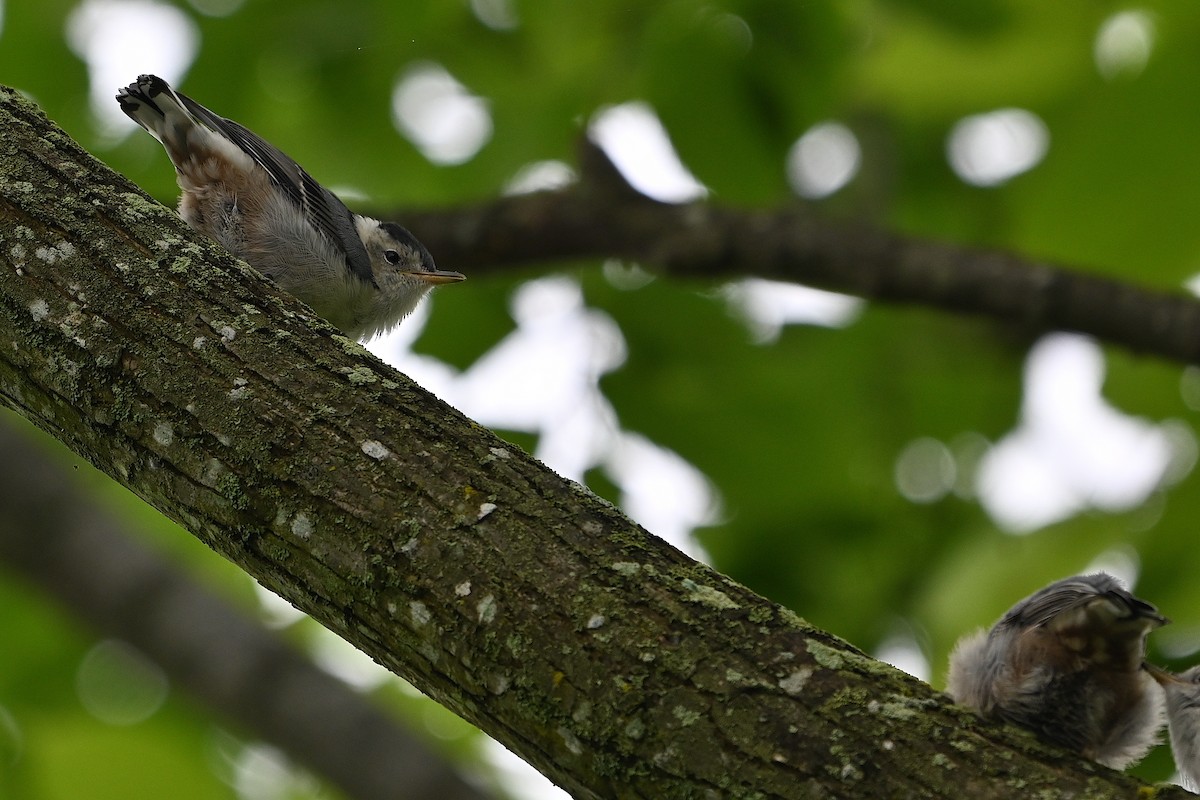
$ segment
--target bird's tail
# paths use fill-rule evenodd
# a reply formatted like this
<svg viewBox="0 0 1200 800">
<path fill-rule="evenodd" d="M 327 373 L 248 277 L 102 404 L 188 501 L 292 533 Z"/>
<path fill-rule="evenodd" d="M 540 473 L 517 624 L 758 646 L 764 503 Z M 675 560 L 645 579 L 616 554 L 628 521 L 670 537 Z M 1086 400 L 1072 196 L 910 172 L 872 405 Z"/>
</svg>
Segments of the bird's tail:
<svg viewBox="0 0 1200 800">
<path fill-rule="evenodd" d="M 198 105 L 174 91 L 166 81 L 154 75 L 141 75 L 135 82 L 119 90 L 116 98 L 123 112 L 162 143 L 167 150 L 172 161 L 177 167 L 187 161 L 190 152 L 195 143 L 192 133 L 199 127 L 207 132 L 211 127 L 198 118 L 193 108 Z"/>
</svg>

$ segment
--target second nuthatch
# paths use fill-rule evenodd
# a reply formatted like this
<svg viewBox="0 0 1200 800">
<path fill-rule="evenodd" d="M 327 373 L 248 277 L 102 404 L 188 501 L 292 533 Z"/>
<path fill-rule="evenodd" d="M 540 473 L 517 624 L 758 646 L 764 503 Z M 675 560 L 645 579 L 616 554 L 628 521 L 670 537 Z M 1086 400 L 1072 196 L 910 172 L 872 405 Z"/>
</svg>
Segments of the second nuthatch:
<svg viewBox="0 0 1200 800">
<path fill-rule="evenodd" d="M 1148 632 L 1168 622 L 1154 606 L 1133 596 L 1113 577 L 1100 573 L 1058 580 L 1016 604 L 988 631 L 969 635 L 958 642 L 950 660 L 948 691 L 956 702 L 1032 730 L 1044 739 L 1062 745 L 1110 767 L 1121 769 L 1141 759 L 1156 742 L 1164 722 L 1164 693 L 1144 666 L 1145 643 Z"/>
<path fill-rule="evenodd" d="M 284 153 L 236 122 L 222 118 L 179 92 L 154 75 L 143 75 L 116 95 L 122 110 L 163 144 L 174 165 L 182 192 L 178 212 L 190 226 L 208 235 L 349 335 L 363 340 L 396 326 L 434 285 L 463 280 L 461 273 L 438 270 L 426 248 L 408 231 L 396 223 L 382 222 L 354 213 Z"/>
<path fill-rule="evenodd" d="M 1191 789 L 1200 789 L 1200 667 L 1193 667 L 1177 675 L 1150 664 L 1146 668 L 1165 690 L 1169 735 L 1173 755 L 1177 769 L 1184 779 L 1186 786 Z"/>
</svg>

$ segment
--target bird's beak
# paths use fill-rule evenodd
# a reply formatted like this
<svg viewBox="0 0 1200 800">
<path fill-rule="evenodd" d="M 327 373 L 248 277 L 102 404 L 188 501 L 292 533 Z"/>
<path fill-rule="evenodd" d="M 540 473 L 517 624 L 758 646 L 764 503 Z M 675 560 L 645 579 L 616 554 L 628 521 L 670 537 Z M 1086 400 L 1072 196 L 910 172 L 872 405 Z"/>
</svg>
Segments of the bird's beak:
<svg viewBox="0 0 1200 800">
<path fill-rule="evenodd" d="M 466 276 L 458 272 L 450 271 L 435 270 L 436 271 L 414 271 L 408 274 L 415 279 L 434 285 L 437 285 L 458 282 L 464 280 Z"/>
<path fill-rule="evenodd" d="M 1143 662 L 1143 667 L 1157 683 L 1165 687 L 1171 684 L 1179 684 L 1186 683 L 1173 673 L 1148 662 Z"/>
</svg>

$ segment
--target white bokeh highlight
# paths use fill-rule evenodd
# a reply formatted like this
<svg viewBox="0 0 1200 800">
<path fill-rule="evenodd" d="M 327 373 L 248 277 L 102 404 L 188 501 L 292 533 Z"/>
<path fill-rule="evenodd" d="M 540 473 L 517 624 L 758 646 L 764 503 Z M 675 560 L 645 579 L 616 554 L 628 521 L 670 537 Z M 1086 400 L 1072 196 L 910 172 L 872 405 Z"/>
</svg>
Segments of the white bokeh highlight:
<svg viewBox="0 0 1200 800">
<path fill-rule="evenodd" d="M 431 163 L 442 165 L 456 165 L 471 160 L 490 139 L 493 131 L 492 119 L 486 100 L 474 95 L 442 66 L 431 62 L 420 62 L 410 66 L 397 79 L 392 96 L 392 117 L 397 130 L 412 142 Z"/>
<path fill-rule="evenodd" d="M 600 109 L 594 116 L 589 127 L 590 136 L 604 151 L 631 186 L 647 196 L 663 202 L 686 202 L 706 196 L 708 191 L 684 166 L 670 141 L 669 135 L 652 108 L 644 102 L 632 102 Z"/>
<path fill-rule="evenodd" d="M 120 109 L 114 98 L 117 88 L 130 84 L 139 74 L 150 73 L 158 75 L 173 85 L 178 83 L 195 58 L 199 45 L 199 33 L 196 25 L 184 12 L 174 6 L 152 0 L 85 0 L 71 11 L 66 21 L 66 38 L 70 47 L 87 65 L 89 80 L 89 99 L 100 137 L 114 139 L 126 135 L 137 127 Z"/>
<path fill-rule="evenodd" d="M 899 669 L 922 681 L 929 681 L 931 676 L 931 668 L 929 660 L 912 634 L 905 630 L 893 633 L 877 646 L 873 655 L 876 659 Z"/>
<path fill-rule="evenodd" d="M 1031 112 L 1017 108 L 1007 108 L 966 117 L 955 124 L 947 140 L 947 154 L 951 167 L 962 180 L 973 185 L 988 187 L 1003 184 L 1014 177 L 1030 170 L 1043 160 L 1049 148 L 1049 131 L 1041 119 Z"/>
<path fill-rule="evenodd" d="M 576 173 L 567 163 L 556 160 L 545 160 L 524 165 L 504 187 L 504 194 L 513 195 L 565 188 L 576 180 Z"/>
<path fill-rule="evenodd" d="M 94 717 L 112 726 L 131 726 L 152 717 L 162 706 L 168 696 L 169 682 L 163 670 L 133 647 L 119 640 L 109 639 L 95 644 L 84 656 L 76 672 L 76 690 L 82 706 Z"/>
<path fill-rule="evenodd" d="M 1107 80 L 1136 77 L 1144 70 L 1154 49 L 1156 37 L 1156 28 L 1153 16 L 1145 10 L 1131 9 L 1118 12 L 1105 19 L 1099 28 L 1093 44 L 1093 55 L 1098 73 Z"/>
<path fill-rule="evenodd" d="M 1136 588 L 1141 569 L 1140 559 L 1135 549 L 1129 546 L 1121 545 L 1104 551 L 1099 554 L 1081 570 L 1081 574 L 1089 574 L 1097 572 L 1104 572 L 1119 580 L 1132 593 Z"/>
<path fill-rule="evenodd" d="M 281 629 L 289 626 L 308 616 L 274 592 L 264 587 L 255 580 L 251 580 L 250 584 L 259 603 L 259 618 L 264 624 L 273 629 Z"/>
<path fill-rule="evenodd" d="M 1087 337 L 1070 334 L 1054 334 L 1044 337 L 1028 354 L 1020 424 L 981 459 L 977 475 L 977 492 L 981 503 L 999 526 L 1013 533 L 1027 533 L 1091 508 L 1110 512 L 1131 509 L 1146 501 L 1159 487 L 1179 479 L 1191 469 L 1196 459 L 1196 442 L 1189 428 L 1179 422 L 1169 421 L 1157 424 L 1121 413 L 1103 399 L 1104 360 L 1102 350 Z"/>
<path fill-rule="evenodd" d="M 230 764 L 230 782 L 239 800 L 286 800 L 297 797 L 318 797 L 319 785 L 315 778 L 296 766 L 282 750 L 264 743 L 252 742 L 241 747 L 233 757 Z"/>
<path fill-rule="evenodd" d="M 894 477 L 896 485 L 902 496 L 914 503 L 927 504 L 942 499 L 954 489 L 957 477 L 956 463 L 950 448 L 938 440 L 930 437 L 921 437 L 910 442 L 899 455 L 894 467 Z"/>
<path fill-rule="evenodd" d="M 487 27 L 499 31 L 508 31 L 515 30 L 519 25 L 519 18 L 513 0 L 469 0 L 469 5 L 476 18 Z"/>
<path fill-rule="evenodd" d="M 1193 411 L 1200 411 L 1200 367 L 1189 365 L 1184 368 L 1180 378 L 1180 396 L 1187 407 Z"/>
<path fill-rule="evenodd" d="M 728 284 L 719 290 L 731 313 L 747 327 L 756 343 L 767 344 L 777 340 L 785 326 L 799 324 L 835 328 L 845 327 L 857 320 L 866 302 L 859 298 L 800 285 L 756 278 L 750 278 Z"/>
<path fill-rule="evenodd" d="M 558 787 L 526 762 L 491 737 L 485 737 L 481 751 L 482 760 L 493 770 L 500 785 L 523 800 L 570 800 L 572 796 Z"/>
<path fill-rule="evenodd" d="M 602 274 L 608 283 L 618 289 L 625 291 L 634 291 L 652 283 L 657 278 L 654 274 L 644 269 L 637 262 L 629 262 L 618 259 L 606 259 L 601 266 Z"/>
<path fill-rule="evenodd" d="M 691 535 L 696 528 L 715 523 L 720 516 L 715 490 L 702 473 L 675 452 L 658 445 L 641 435 L 621 432 L 607 453 L 604 463 L 605 472 L 621 491 L 619 506 L 636 522 L 695 558 L 703 560 L 704 554 Z"/>
<path fill-rule="evenodd" d="M 786 161 L 787 176 L 794 191 L 801 196 L 814 199 L 828 196 L 842 188 L 857 174 L 861 163 L 861 149 L 857 138 L 847 126 L 835 121 L 825 121 L 815 125 L 803 134 L 790 148 Z"/>
<path fill-rule="evenodd" d="M 308 651 L 315 664 L 324 671 L 360 691 L 369 691 L 391 680 L 392 673 L 363 652 L 347 642 L 335 633 L 323 627 L 317 626 L 313 631 L 308 643 Z"/>
</svg>

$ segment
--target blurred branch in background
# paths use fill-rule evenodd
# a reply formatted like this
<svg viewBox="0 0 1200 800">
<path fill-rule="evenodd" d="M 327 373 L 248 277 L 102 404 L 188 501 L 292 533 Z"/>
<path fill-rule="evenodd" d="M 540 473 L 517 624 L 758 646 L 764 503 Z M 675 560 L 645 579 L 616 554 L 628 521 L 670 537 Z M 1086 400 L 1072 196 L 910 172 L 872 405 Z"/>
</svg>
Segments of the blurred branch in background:
<svg viewBox="0 0 1200 800">
<path fill-rule="evenodd" d="M 398 210 L 382 214 L 410 226 L 445 266 L 478 275 L 516 264 L 605 257 L 635 261 L 654 271 L 681 278 L 726 279 L 751 276 L 793 282 L 870 299 L 911 304 L 998 319 L 1031 334 L 1058 329 L 1091 334 L 1107 342 L 1185 362 L 1200 363 L 1200 300 L 1180 294 L 1158 291 L 1006 253 L 902 236 L 860 224 L 821 217 L 804 205 L 762 210 L 732 209 L 701 201 L 683 204 L 662 203 L 636 192 L 598 146 L 585 139 L 580 146 L 581 178 L 565 188 L 503 197 L 473 206 L 434 211 Z"/>
<path fill-rule="evenodd" d="M 20 433 L 11 414 L 0 416 L 0 540 L 0 564 L 35 585 L 96 632 L 128 642 L 160 666 L 172 682 L 241 730 L 280 748 L 357 800 L 424 800 L 481 800 L 489 796 L 457 775 L 443 758 L 356 692 L 318 668 L 280 638 L 201 585 L 174 564 L 121 531 L 121 525 L 96 504 L 29 436 Z"/>
</svg>

